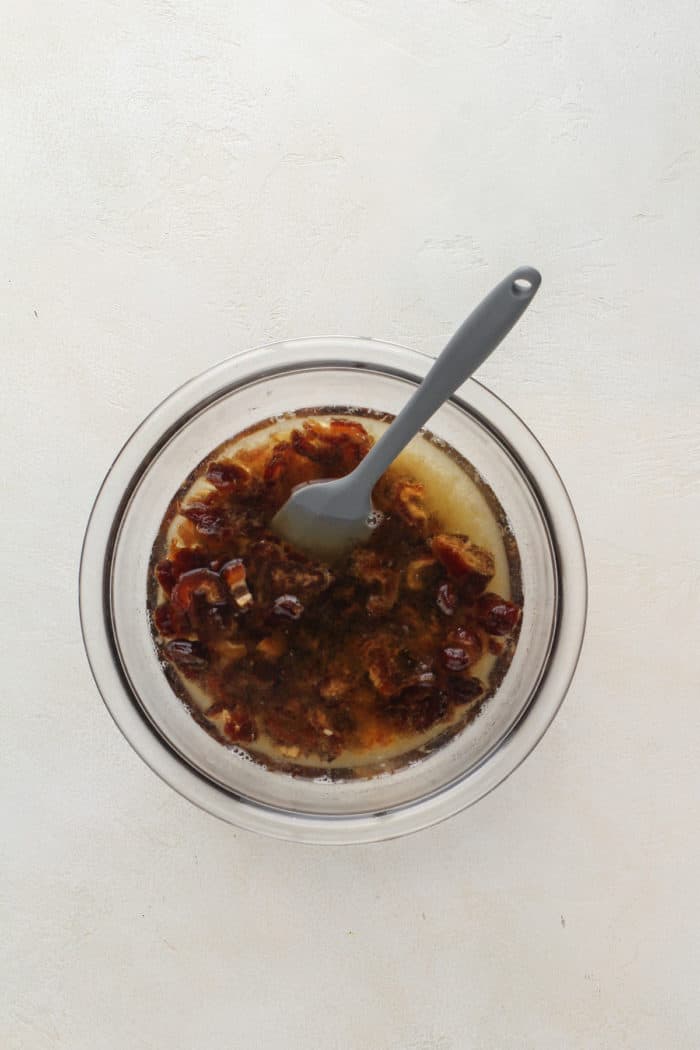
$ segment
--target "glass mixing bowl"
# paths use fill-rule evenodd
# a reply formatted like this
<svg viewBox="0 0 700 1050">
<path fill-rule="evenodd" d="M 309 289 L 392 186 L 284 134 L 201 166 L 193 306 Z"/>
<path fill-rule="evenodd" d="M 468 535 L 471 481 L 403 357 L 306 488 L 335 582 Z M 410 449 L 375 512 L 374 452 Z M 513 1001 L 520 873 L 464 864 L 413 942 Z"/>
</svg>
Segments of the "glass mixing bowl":
<svg viewBox="0 0 700 1050">
<path fill-rule="evenodd" d="M 587 588 L 584 556 L 575 514 L 555 468 L 533 435 L 508 407 L 479 383 L 471 379 L 430 419 L 430 430 L 470 461 L 503 506 L 519 547 L 524 598 L 523 620 L 516 650 L 502 683 L 476 719 L 442 747 L 405 768 L 363 780 L 304 779 L 263 768 L 236 749 L 223 746 L 200 728 L 170 687 L 157 657 L 147 617 L 146 588 L 151 547 L 170 499 L 193 468 L 224 440 L 269 417 L 313 407 L 397 413 L 434 360 L 416 351 L 368 339 L 327 338 L 286 342 L 238 353 L 180 387 L 146 418 L 119 453 L 99 491 L 86 531 L 80 571 L 81 624 L 89 662 L 99 690 L 116 723 L 144 761 L 182 795 L 209 812 L 242 827 L 297 841 L 340 843 L 378 840 L 416 831 L 473 804 L 506 778 L 536 746 L 557 712 L 575 671 L 584 632 Z"/>
</svg>

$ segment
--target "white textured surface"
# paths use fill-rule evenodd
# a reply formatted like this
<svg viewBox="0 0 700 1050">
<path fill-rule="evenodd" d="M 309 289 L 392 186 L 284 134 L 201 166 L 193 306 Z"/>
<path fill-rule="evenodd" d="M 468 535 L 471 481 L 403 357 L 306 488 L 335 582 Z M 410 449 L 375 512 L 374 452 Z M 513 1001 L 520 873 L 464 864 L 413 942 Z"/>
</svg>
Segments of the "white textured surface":
<svg viewBox="0 0 700 1050">
<path fill-rule="evenodd" d="M 700 368 L 698 362 L 700 145 L 697 11 L 694 2 L 381 0 L 49 2 L 2 0 L 0 177 L 3 476 L 1 862 L 0 1044 L 4 1050 L 213 1050 L 221 1047 L 350 1050 L 695 1050 L 700 1044 L 698 913 L 700 795 L 699 570 Z M 540 265 L 546 282 L 526 320 L 481 374 L 532 426 L 562 471 L 580 516 L 590 565 L 591 603 L 587 644 L 570 698 L 540 748 L 509 781 L 474 809 L 417 837 L 373 848 L 295 848 L 237 832 L 186 804 L 144 767 L 113 726 L 88 675 L 77 626 L 76 575 L 82 532 L 95 491 L 114 453 L 148 409 L 179 382 L 237 348 L 275 338 L 333 332 L 373 335 L 436 350 L 477 297 L 520 261 Z"/>
</svg>

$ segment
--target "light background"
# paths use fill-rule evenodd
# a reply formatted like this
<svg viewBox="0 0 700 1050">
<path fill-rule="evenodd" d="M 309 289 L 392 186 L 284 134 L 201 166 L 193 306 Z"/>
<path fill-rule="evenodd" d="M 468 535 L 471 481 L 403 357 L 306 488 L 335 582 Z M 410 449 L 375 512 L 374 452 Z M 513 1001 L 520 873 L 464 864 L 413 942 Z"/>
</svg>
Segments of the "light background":
<svg viewBox="0 0 700 1050">
<path fill-rule="evenodd" d="M 2 555 L 0 1043 L 4 1050 L 277 1050 L 625 1050 L 695 1050 L 700 1044 L 698 925 L 700 786 L 699 561 L 700 88 L 697 13 L 693 0 L 559 0 L 383 0 L 50 2 L 3 0 L 0 57 L 0 260 Z M 580 517 L 590 568 L 590 625 L 575 685 L 546 739 L 518 772 L 478 807 L 415 837 L 371 848 L 294 847 L 239 832 L 192 808 L 144 767 L 114 727 L 89 676 L 79 634 L 76 587 L 80 542 L 91 502 L 113 455 L 147 411 L 176 385 L 231 352 L 269 339 L 331 333 L 373 335 L 435 352 L 472 305 L 506 270 L 523 261 L 541 267 L 545 283 L 526 319 L 479 375 L 528 422 L 559 466 Z"/>
</svg>

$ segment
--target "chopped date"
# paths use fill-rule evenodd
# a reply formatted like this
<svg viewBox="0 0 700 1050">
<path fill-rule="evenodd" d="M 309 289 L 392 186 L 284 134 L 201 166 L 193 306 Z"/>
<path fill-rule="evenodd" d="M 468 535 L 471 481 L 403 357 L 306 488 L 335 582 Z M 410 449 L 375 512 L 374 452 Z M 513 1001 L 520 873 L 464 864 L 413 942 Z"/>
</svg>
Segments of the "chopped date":
<svg viewBox="0 0 700 1050">
<path fill-rule="evenodd" d="M 397 694 L 405 683 L 400 673 L 395 659 L 391 652 L 378 646 L 372 653 L 368 667 L 368 674 L 370 681 L 379 694 L 385 698 L 389 698 Z"/>
<path fill-rule="evenodd" d="M 319 683 L 318 691 L 322 698 L 327 701 L 336 701 L 346 696 L 352 687 L 353 683 L 349 677 L 337 676 L 329 675 Z"/>
<path fill-rule="evenodd" d="M 242 559 L 232 559 L 221 568 L 221 575 L 232 596 L 237 607 L 243 611 L 249 608 L 253 602 L 253 596 L 248 586 L 245 564 Z"/>
<path fill-rule="evenodd" d="M 288 556 L 286 549 L 278 542 L 266 538 L 257 540 L 250 546 L 250 556 L 251 562 L 255 565 L 267 562 L 274 563 L 285 560 Z"/>
<path fill-rule="evenodd" d="M 225 701 L 218 701 L 209 707 L 205 713 L 220 729 L 224 736 L 232 742 L 252 742 L 258 737 L 255 722 L 250 713 L 241 703 L 235 703 L 231 704 Z"/>
<path fill-rule="evenodd" d="M 327 758 L 335 758 L 343 750 L 343 738 L 331 713 L 326 711 L 322 707 L 310 709 L 308 716 L 311 725 L 316 731 L 320 740 L 319 750 Z"/>
<path fill-rule="evenodd" d="M 382 698 L 392 698 L 410 686 L 424 687 L 434 681 L 434 672 L 430 665 L 414 658 L 405 650 L 398 651 L 390 638 L 380 637 L 368 644 L 366 651 L 368 676 L 371 683 Z"/>
<path fill-rule="evenodd" d="M 187 616 L 192 626 L 203 639 L 209 640 L 224 634 L 229 630 L 231 619 L 231 611 L 229 606 L 222 603 L 210 604 L 205 595 L 197 592 L 193 597 L 192 603 L 187 612 Z"/>
<path fill-rule="evenodd" d="M 157 607 L 154 612 L 153 617 L 156 628 L 162 637 L 173 637 L 188 631 L 189 626 L 186 614 L 178 607 L 171 602 L 167 601 Z"/>
<path fill-rule="evenodd" d="M 357 446 L 362 451 L 363 455 L 368 452 L 372 444 L 372 440 L 363 424 L 356 421 L 347 420 L 338 418 L 334 418 L 330 420 L 329 428 L 331 441 L 347 441 Z M 319 428 L 319 423 L 314 425 Z"/>
<path fill-rule="evenodd" d="M 476 584 L 480 585 L 482 591 L 495 572 L 495 560 L 490 552 L 471 543 L 466 536 L 443 534 L 433 536 L 431 547 L 434 554 L 444 566 L 449 574 L 457 580 L 468 582 L 472 587 Z"/>
<path fill-rule="evenodd" d="M 280 442 L 275 448 L 264 469 L 263 480 L 270 487 L 277 488 L 284 497 L 297 485 L 312 480 L 317 480 L 321 475 L 316 464 L 304 456 L 299 455 L 291 442 Z"/>
<path fill-rule="evenodd" d="M 362 425 L 349 421 L 333 419 L 327 427 L 312 420 L 305 422 L 301 430 L 293 431 L 291 438 L 293 448 L 299 454 L 323 468 L 316 475 L 330 477 L 346 474 L 357 465 L 371 447 L 371 439 Z"/>
<path fill-rule="evenodd" d="M 457 646 L 448 646 L 443 648 L 441 655 L 445 668 L 452 672 L 457 672 L 465 670 L 469 665 L 470 662 L 468 654 L 464 648 Z"/>
<path fill-rule="evenodd" d="M 173 563 L 168 559 L 162 559 L 156 564 L 154 572 L 158 583 L 163 590 L 169 595 L 177 580 L 174 570 Z"/>
<path fill-rule="evenodd" d="M 204 567 L 206 564 L 206 554 L 201 548 L 193 547 L 179 547 L 170 555 L 174 571 L 178 579 L 184 573 L 196 568 Z"/>
<path fill-rule="evenodd" d="M 437 575 L 438 564 L 435 558 L 430 555 L 422 555 L 421 557 L 411 560 L 406 567 L 405 576 L 405 584 L 408 590 L 413 591 L 420 591 L 426 588 Z"/>
<path fill-rule="evenodd" d="M 290 453 L 294 452 L 293 444 L 287 442 L 283 442 L 276 445 L 273 453 L 266 464 L 263 476 L 265 482 L 272 483 L 282 479 L 289 465 L 291 458 Z"/>
<path fill-rule="evenodd" d="M 518 606 L 494 593 L 488 592 L 480 597 L 476 603 L 474 613 L 477 619 L 489 634 L 501 636 L 510 634 L 518 624 L 522 612 Z"/>
<path fill-rule="evenodd" d="M 420 686 L 413 686 L 403 691 L 392 707 L 392 714 L 405 728 L 417 732 L 424 732 L 440 721 L 444 719 L 449 709 L 449 703 L 445 694 L 440 689 Z"/>
<path fill-rule="evenodd" d="M 475 665 L 483 654 L 483 642 L 478 630 L 473 627 L 457 626 L 448 633 L 446 641 L 447 648 L 463 654 L 464 667 L 450 667 L 445 663 L 449 670 L 462 670 L 466 667 Z"/>
<path fill-rule="evenodd" d="M 307 430 L 295 430 L 292 435 L 292 446 L 297 453 L 310 459 L 315 461 L 319 461 L 327 455 L 328 444 L 313 439 Z"/>
<path fill-rule="evenodd" d="M 191 570 L 182 574 L 172 592 L 172 603 L 181 609 L 187 611 L 192 607 L 196 596 L 200 598 L 208 605 L 226 604 L 227 596 L 221 576 L 209 569 L 200 568 Z"/>
<path fill-rule="evenodd" d="M 284 634 L 277 633 L 263 638 L 257 645 L 255 651 L 257 655 L 270 662 L 277 662 L 286 652 L 288 648 L 288 644 Z"/>
<path fill-rule="evenodd" d="M 284 619 L 296 621 L 300 619 L 304 612 L 304 606 L 296 596 L 285 594 L 274 600 L 273 607 L 273 614 Z"/>
<path fill-rule="evenodd" d="M 306 708 L 298 699 L 293 698 L 284 709 L 268 710 L 265 714 L 265 724 L 268 734 L 287 750 L 282 752 L 288 757 L 295 758 L 302 753 L 315 752 L 330 762 L 343 750 L 345 730 L 342 717 L 335 717 L 318 706 Z"/>
<path fill-rule="evenodd" d="M 388 575 L 393 570 L 383 562 L 381 557 L 377 552 L 363 548 L 358 548 L 352 552 L 350 563 L 350 573 L 363 584 L 370 585 L 374 583 L 384 583 Z"/>
<path fill-rule="evenodd" d="M 273 591 L 277 592 L 301 594 L 308 596 L 320 594 L 330 586 L 334 578 L 330 571 L 324 567 L 309 566 L 286 560 L 272 567 L 270 575 Z"/>
<path fill-rule="evenodd" d="M 424 685 L 433 684 L 436 680 L 436 675 L 431 665 L 421 663 L 416 668 L 413 677 L 414 682 L 418 685 Z"/>
<path fill-rule="evenodd" d="M 164 591 L 169 595 L 180 577 L 184 573 L 203 566 L 206 562 L 206 557 L 202 551 L 196 548 L 183 547 L 185 548 L 175 548 L 170 554 L 169 558 L 160 560 L 155 567 L 155 576 Z"/>
<path fill-rule="evenodd" d="M 416 732 L 424 732 L 444 719 L 448 712 L 448 700 L 442 691 L 433 690 L 427 698 L 419 704 L 414 705 L 410 725 Z"/>
<path fill-rule="evenodd" d="M 366 611 L 372 616 L 386 614 L 394 608 L 398 597 L 401 578 L 400 570 L 386 564 L 375 550 L 358 549 L 353 552 L 350 564 L 352 573 L 359 581 L 367 586 L 375 588 L 376 593 L 371 594 L 368 598 L 366 604 Z"/>
<path fill-rule="evenodd" d="M 476 677 L 465 677 L 461 675 L 449 675 L 445 684 L 445 694 L 448 700 L 455 705 L 460 706 L 471 702 L 480 697 L 484 690 L 484 687 L 480 679 Z"/>
<path fill-rule="evenodd" d="M 366 610 L 369 615 L 374 617 L 388 614 L 394 607 L 398 596 L 399 584 L 398 576 L 384 589 L 383 593 L 370 595 L 366 603 Z"/>
<path fill-rule="evenodd" d="M 257 732 L 255 722 L 251 719 L 234 713 L 228 716 L 224 729 L 225 734 L 232 742 L 253 742 L 257 736 Z"/>
<path fill-rule="evenodd" d="M 224 537 L 231 531 L 224 509 L 216 506 L 212 503 L 200 502 L 194 502 L 181 508 L 181 513 L 194 524 L 199 533 L 205 536 L 218 537 Z"/>
<path fill-rule="evenodd" d="M 201 672 L 208 667 L 208 654 L 206 648 L 200 642 L 183 639 L 176 639 L 167 643 L 164 648 L 165 653 L 168 659 L 185 674 Z"/>
<path fill-rule="evenodd" d="M 421 526 L 426 523 L 428 515 L 424 505 L 425 489 L 423 485 L 403 478 L 394 485 L 393 495 L 398 512 L 405 522 L 413 526 Z"/>
<path fill-rule="evenodd" d="M 445 615 L 452 616 L 457 608 L 458 597 L 454 588 L 450 582 L 445 582 L 440 585 L 437 594 L 437 606 Z"/>
<path fill-rule="evenodd" d="M 218 489 L 227 492 L 240 492 L 246 488 L 251 479 L 250 473 L 237 462 L 216 461 L 209 464 L 206 474 L 207 480 Z"/>
<path fill-rule="evenodd" d="M 215 648 L 217 654 L 222 661 L 223 666 L 229 666 L 238 663 L 247 657 L 247 647 L 245 643 L 225 639 L 216 643 Z"/>
</svg>

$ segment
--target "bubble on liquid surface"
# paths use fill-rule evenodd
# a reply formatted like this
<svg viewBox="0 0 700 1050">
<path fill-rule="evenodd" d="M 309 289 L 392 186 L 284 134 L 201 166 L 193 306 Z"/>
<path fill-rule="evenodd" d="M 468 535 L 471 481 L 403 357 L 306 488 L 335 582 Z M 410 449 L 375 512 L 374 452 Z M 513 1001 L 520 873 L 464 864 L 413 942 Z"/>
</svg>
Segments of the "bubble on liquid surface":
<svg viewBox="0 0 700 1050">
<path fill-rule="evenodd" d="M 371 529 L 375 529 L 383 522 L 385 515 L 380 511 L 375 510 L 371 511 L 366 520 L 367 526 Z"/>
<path fill-rule="evenodd" d="M 236 745 L 229 745 L 228 748 L 229 751 L 238 758 L 244 761 L 249 762 L 253 762 L 254 760 L 250 754 L 242 748 Z"/>
</svg>

